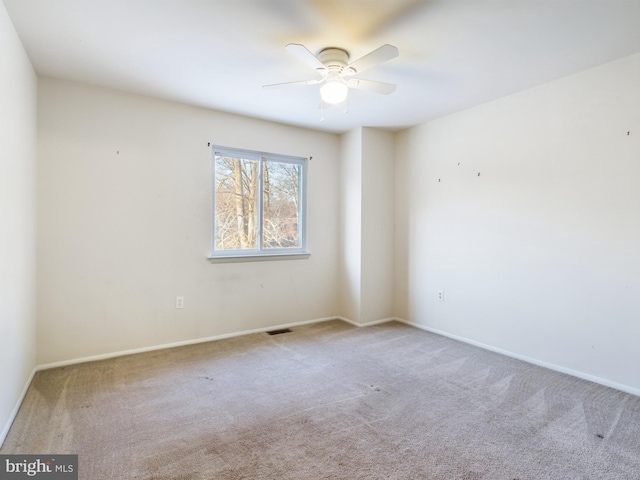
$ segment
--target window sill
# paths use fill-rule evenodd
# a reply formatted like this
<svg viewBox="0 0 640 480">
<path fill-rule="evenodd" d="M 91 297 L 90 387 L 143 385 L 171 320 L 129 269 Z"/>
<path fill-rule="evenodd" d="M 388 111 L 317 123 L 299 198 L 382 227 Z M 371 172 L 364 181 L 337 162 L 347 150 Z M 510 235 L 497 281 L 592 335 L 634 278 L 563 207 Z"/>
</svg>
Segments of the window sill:
<svg viewBox="0 0 640 480">
<path fill-rule="evenodd" d="M 229 263 L 250 262 L 271 261 L 290 260 L 307 259 L 311 256 L 309 252 L 305 252 L 301 253 L 289 253 L 267 254 L 236 255 L 209 256 L 207 260 L 211 263 Z"/>
</svg>

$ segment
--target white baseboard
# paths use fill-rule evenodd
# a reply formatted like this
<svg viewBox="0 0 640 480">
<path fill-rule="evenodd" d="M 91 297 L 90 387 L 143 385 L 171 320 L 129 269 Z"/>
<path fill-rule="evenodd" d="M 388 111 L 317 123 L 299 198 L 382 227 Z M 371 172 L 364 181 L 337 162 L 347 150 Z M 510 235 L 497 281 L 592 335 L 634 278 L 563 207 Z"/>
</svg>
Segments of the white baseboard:
<svg viewBox="0 0 640 480">
<path fill-rule="evenodd" d="M 0 435 L 0 448 L 3 443 L 16 416 L 34 376 L 37 371 L 112 358 L 128 355 L 207 342 L 274 330 L 282 329 L 334 320 L 340 320 L 357 327 L 366 327 L 394 321 L 400 322 L 413 327 L 469 344 L 532 364 L 570 375 L 638 396 L 640 396 L 640 389 L 610 381 L 605 379 L 522 355 L 433 328 L 404 319 L 393 317 L 363 323 L 359 323 L 345 317 L 336 316 L 285 324 L 201 338 L 109 353 L 38 365 L 33 370 L 27 382 L 5 427 Z"/>
<path fill-rule="evenodd" d="M 316 319 L 272 326 L 220 335 L 146 347 L 91 356 L 37 365 L 32 371 L 10 416 L 0 436 L 0 446 L 1 448 L 20 408 L 36 372 L 49 369 L 118 357 L 133 354 L 202 343 L 256 333 L 260 333 L 275 330 L 282 329 L 339 319 L 341 318 L 333 316 Z"/>
<path fill-rule="evenodd" d="M 269 331 L 335 320 L 340 320 L 358 327 L 365 327 L 384 323 L 395 320 L 402 321 L 395 318 L 387 318 L 364 323 L 359 323 L 344 317 L 336 316 L 322 318 L 272 326 L 256 329 L 225 334 L 177 342 L 108 353 L 43 364 L 36 366 L 35 370 L 38 371 L 84 363 L 140 353 L 202 343 Z"/>
<path fill-rule="evenodd" d="M 275 330 L 282 329 L 334 320 L 340 320 L 358 327 L 366 327 L 384 323 L 396 320 L 403 321 L 395 318 L 387 318 L 364 323 L 359 323 L 344 317 L 336 316 L 322 318 L 272 326 L 249 330 L 177 342 L 108 353 L 43 364 L 36 366 L 35 370 L 37 371 L 73 365 L 83 363 L 108 359 L 123 356 L 195 344 L 236 337 L 250 334 L 259 333 Z"/>
<path fill-rule="evenodd" d="M 332 316 L 323 318 L 284 324 L 243 331 L 189 340 L 127 350 L 78 358 L 38 365 L 36 368 L 37 371 L 95 361 L 140 353 L 202 343 L 246 335 L 293 327 L 339 319 L 339 317 Z"/>
<path fill-rule="evenodd" d="M 413 327 L 469 344 L 478 347 L 510 357 L 538 366 L 542 367 L 589 381 L 637 396 L 640 396 L 640 389 L 625 385 L 585 373 L 523 355 L 519 354 L 453 334 L 403 319 L 397 318 L 395 320 Z"/>
<path fill-rule="evenodd" d="M 399 320 L 394 317 L 391 317 L 372 321 L 363 323 L 359 323 L 345 317 L 337 316 L 335 318 L 343 321 L 357 327 L 366 327 L 380 324 L 385 323 L 392 321 Z"/>
<path fill-rule="evenodd" d="M 0 434 L 0 448 L 2 447 L 12 425 L 15 419 L 24 399 L 34 377 L 37 371 L 37 367 L 34 367 L 24 387 L 8 420 L 4 428 Z"/>
</svg>

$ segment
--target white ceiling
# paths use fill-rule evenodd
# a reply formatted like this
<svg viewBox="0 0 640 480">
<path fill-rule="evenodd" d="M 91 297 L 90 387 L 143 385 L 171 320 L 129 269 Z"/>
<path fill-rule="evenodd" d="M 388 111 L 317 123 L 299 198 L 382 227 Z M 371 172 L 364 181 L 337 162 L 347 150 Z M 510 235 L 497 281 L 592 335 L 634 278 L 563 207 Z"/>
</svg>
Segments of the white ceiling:
<svg viewBox="0 0 640 480">
<path fill-rule="evenodd" d="M 395 130 L 418 124 L 593 67 L 640 51 L 640 0 L 2 0 L 38 74 L 292 124 L 338 133 L 359 126 L 377 126 Z M 398 84 L 395 92 L 388 96 L 351 90 L 346 114 L 336 107 L 324 113 L 325 120 L 320 121 L 318 85 L 262 90 L 261 85 L 312 78 L 313 71 L 283 47 L 289 43 L 303 43 L 314 53 L 330 45 L 346 49 L 354 60 L 385 43 L 397 45 L 400 56 L 361 74 L 362 78 Z"/>
</svg>

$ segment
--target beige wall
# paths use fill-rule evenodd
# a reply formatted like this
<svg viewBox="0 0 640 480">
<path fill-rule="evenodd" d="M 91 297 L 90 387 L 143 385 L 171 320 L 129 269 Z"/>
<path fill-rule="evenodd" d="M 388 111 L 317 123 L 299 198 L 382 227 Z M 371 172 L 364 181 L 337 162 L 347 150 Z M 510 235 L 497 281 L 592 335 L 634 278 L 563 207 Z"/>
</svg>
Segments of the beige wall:
<svg viewBox="0 0 640 480">
<path fill-rule="evenodd" d="M 0 0 L 0 366 L 0 446 L 4 440 L 27 382 L 36 364 L 35 343 L 36 329 L 35 318 L 36 272 L 35 244 L 36 240 L 36 76 L 10 20 L 4 6 Z"/>
<path fill-rule="evenodd" d="M 640 55 L 635 55 L 411 129 L 398 135 L 397 177 L 405 180 L 397 185 L 398 212 L 404 210 L 405 237 L 397 242 L 398 271 L 409 280 L 407 286 L 399 289 L 396 298 L 407 300 L 396 308 L 411 322 L 626 389 L 640 394 L 640 266 Z M 437 290 L 445 291 L 445 302 L 437 301 Z"/>
<path fill-rule="evenodd" d="M 41 364 L 257 329 L 337 315 L 338 249 L 338 200 L 336 190 L 338 179 L 339 139 L 337 135 L 302 129 L 41 77 L 38 97 L 39 186 L 38 360 Z M 221 264 L 207 262 L 211 238 L 211 151 L 206 143 L 300 156 L 310 156 L 308 189 L 309 259 Z M 175 309 L 175 296 L 185 296 L 185 309 Z"/>
</svg>

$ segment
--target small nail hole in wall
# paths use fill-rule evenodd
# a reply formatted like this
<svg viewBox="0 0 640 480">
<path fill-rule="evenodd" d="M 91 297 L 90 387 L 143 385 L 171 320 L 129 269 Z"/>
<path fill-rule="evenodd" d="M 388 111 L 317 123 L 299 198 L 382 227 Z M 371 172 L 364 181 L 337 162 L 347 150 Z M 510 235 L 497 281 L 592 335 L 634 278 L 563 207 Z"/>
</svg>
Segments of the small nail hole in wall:
<svg viewBox="0 0 640 480">
<path fill-rule="evenodd" d="M 480 176 L 480 172 L 478 172 L 477 176 L 479 177 Z"/>
</svg>

